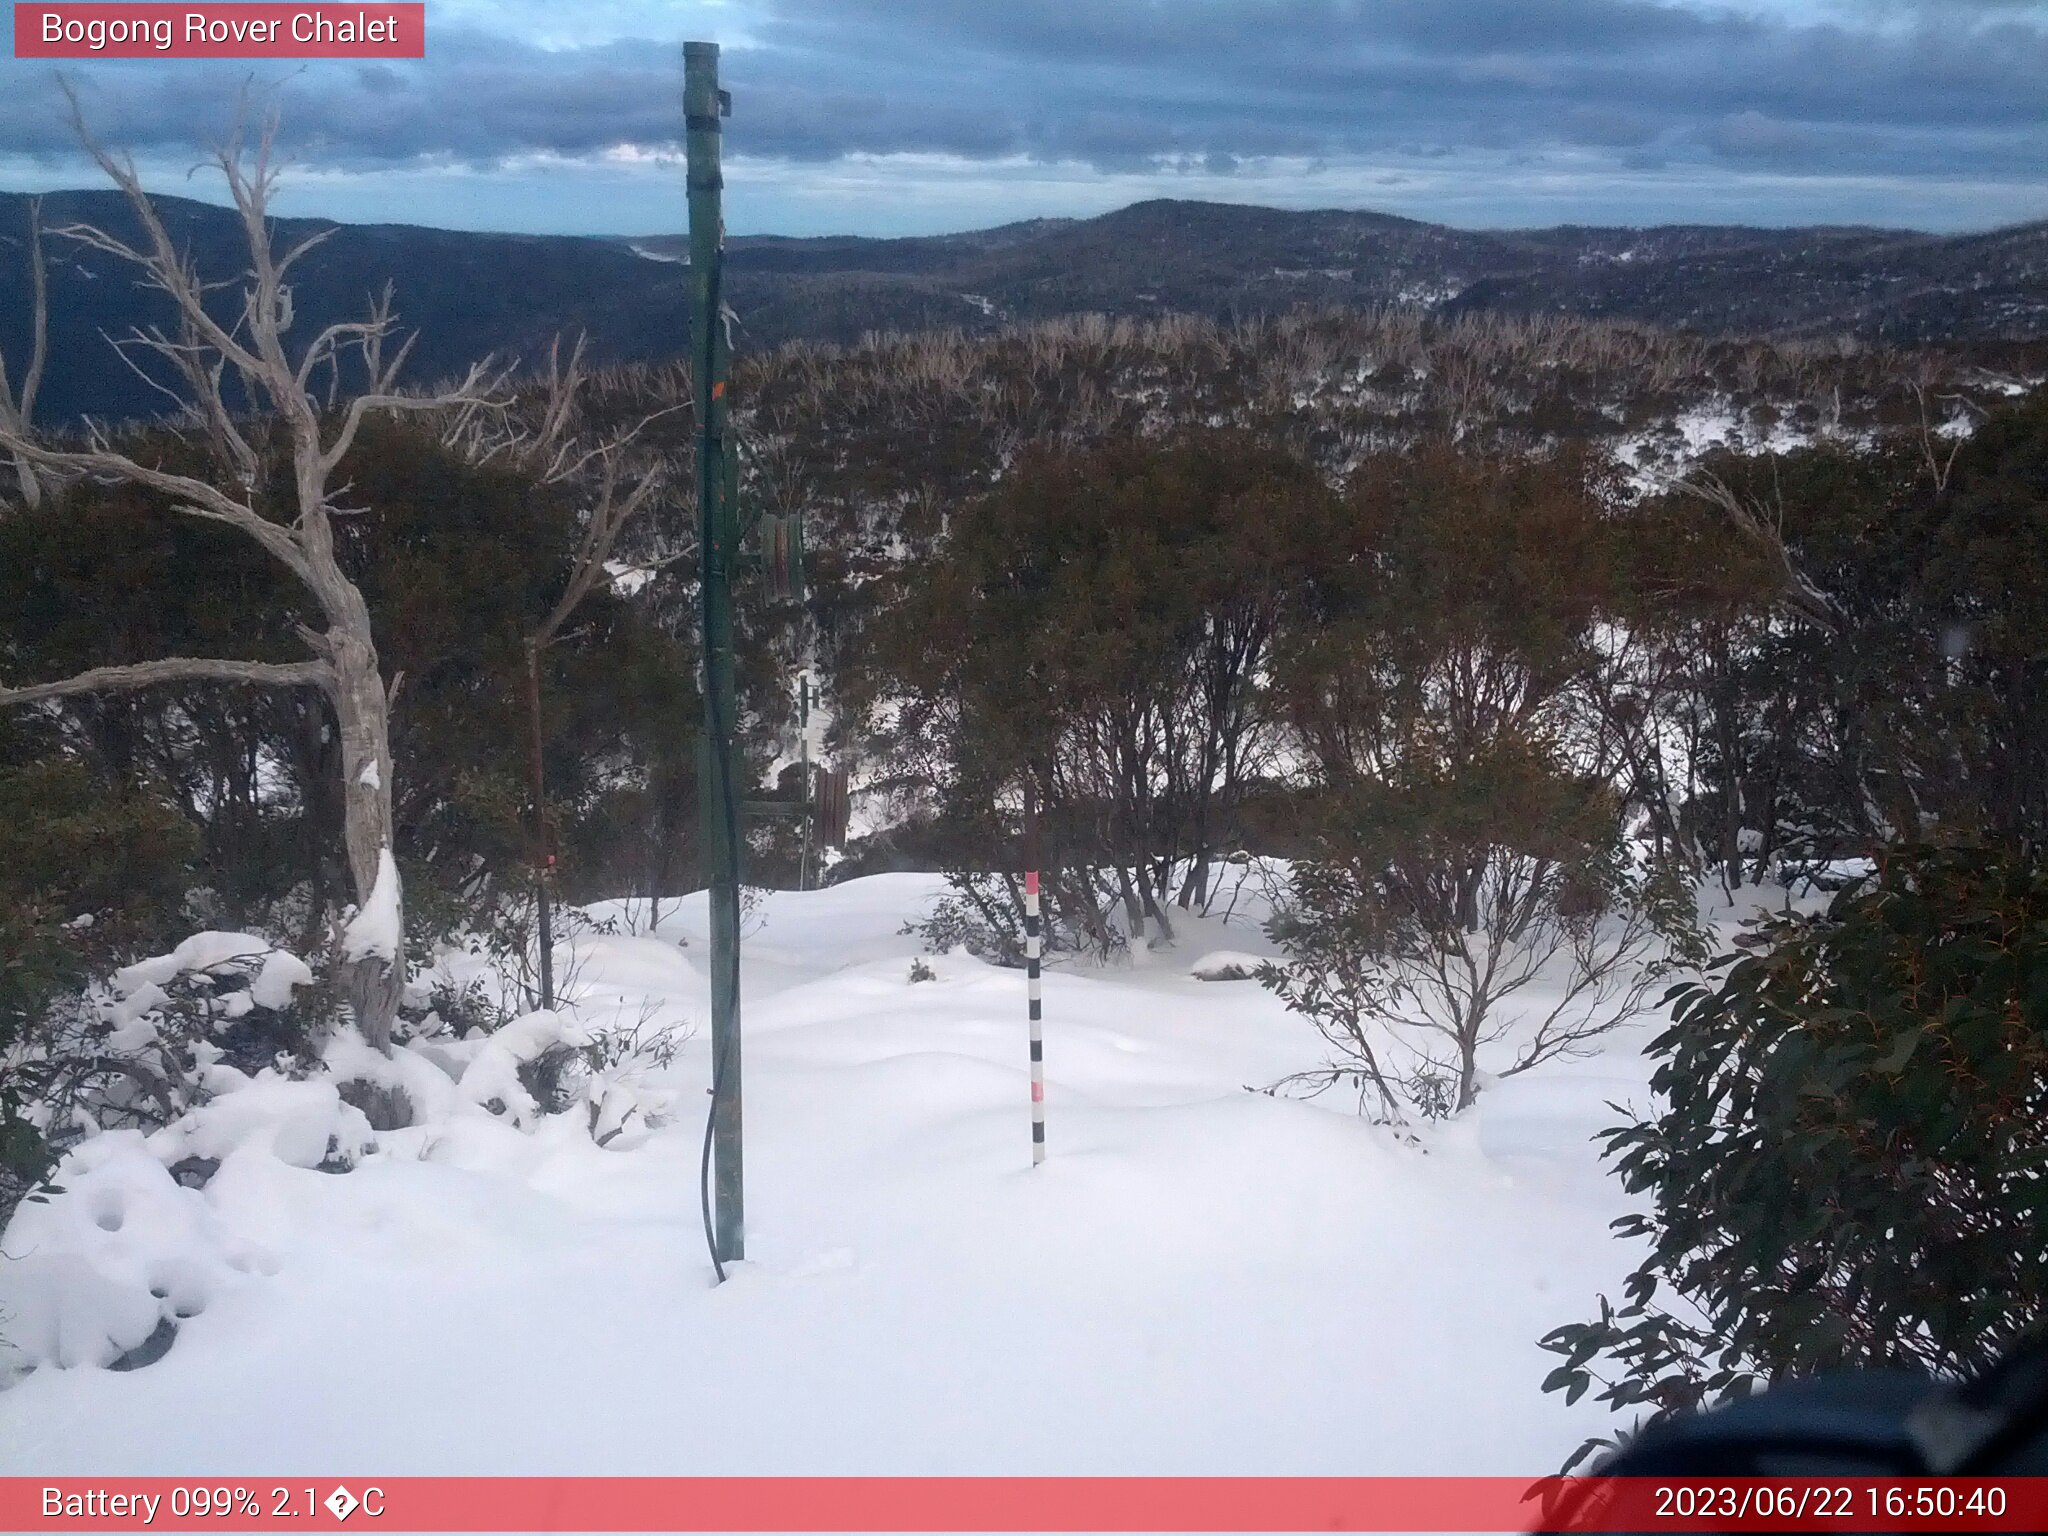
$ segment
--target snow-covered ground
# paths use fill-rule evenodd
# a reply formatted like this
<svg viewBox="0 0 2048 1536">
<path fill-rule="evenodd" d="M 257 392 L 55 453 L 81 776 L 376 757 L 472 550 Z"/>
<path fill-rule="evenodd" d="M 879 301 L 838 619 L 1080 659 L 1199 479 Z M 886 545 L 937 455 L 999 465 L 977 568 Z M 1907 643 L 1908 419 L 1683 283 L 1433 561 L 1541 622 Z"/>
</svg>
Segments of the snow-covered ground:
<svg viewBox="0 0 2048 1536">
<path fill-rule="evenodd" d="M 1606 1230 L 1625 1203 L 1587 1138 L 1616 1119 L 1605 1101 L 1647 1099 L 1639 1032 L 1601 1057 L 1495 1085 L 1471 1114 L 1405 1145 L 1332 1098 L 1307 1104 L 1245 1091 L 1320 1061 L 1320 1041 L 1252 980 L 1197 980 L 1190 968 L 1215 951 L 1269 952 L 1256 926 L 1192 921 L 1176 946 L 1115 969 L 1055 969 L 1044 987 L 1050 1159 L 1030 1167 L 1023 976 L 956 955 L 927 958 L 936 979 L 910 982 L 917 941 L 898 932 L 939 893 L 936 876 L 886 875 L 767 900 L 748 940 L 745 985 L 748 1260 L 714 1288 L 696 1198 L 709 1040 L 699 1027 L 667 1074 L 682 1113 L 636 1145 L 599 1148 L 573 1114 L 520 1131 L 467 1104 L 427 1128 L 388 1133 L 352 1172 L 320 1173 L 246 1139 L 202 1191 L 180 1192 L 175 1233 L 103 1195 L 93 1241 L 178 1244 L 198 1231 L 223 1255 L 166 1357 L 134 1372 L 43 1366 L 0 1395 L 0 1473 L 17 1475 L 939 1473 L 1194 1474 L 1548 1473 L 1606 1416 L 1538 1390 L 1552 1362 L 1534 1340 L 1614 1294 L 1634 1255 Z M 668 906 L 658 933 L 584 938 L 574 969 L 584 1021 L 699 1025 L 707 1012 L 702 894 Z"/>
</svg>

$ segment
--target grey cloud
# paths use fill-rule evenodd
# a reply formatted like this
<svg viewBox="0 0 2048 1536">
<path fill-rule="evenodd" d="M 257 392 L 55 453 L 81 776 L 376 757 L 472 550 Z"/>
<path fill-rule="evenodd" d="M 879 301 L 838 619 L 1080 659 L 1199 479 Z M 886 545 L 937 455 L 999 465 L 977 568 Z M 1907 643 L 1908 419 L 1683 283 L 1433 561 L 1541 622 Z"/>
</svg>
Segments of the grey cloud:
<svg viewBox="0 0 2048 1536">
<path fill-rule="evenodd" d="M 1433 0 L 1391 0 L 1385 10 L 1392 31 L 1401 40 L 1429 52 L 1456 55 L 1512 51 L 1535 56 L 1571 55 L 1594 51 L 1722 45 L 1755 34 L 1759 23 L 1731 15 L 1710 15 L 1672 5 L 1643 3 L 1639 0 L 1485 0 L 1481 3 L 1438 4 Z"/>
<path fill-rule="evenodd" d="M 752 45 L 727 49 L 724 73 L 742 106 L 727 129 L 732 152 L 817 163 L 856 153 L 933 152 L 984 160 L 1020 154 L 1123 170 L 1161 163 L 1231 168 L 1248 159 L 1403 154 L 1538 153 L 1551 146 L 1641 167 L 1687 158 L 1792 170 L 2025 177 L 2048 153 L 2048 7 L 2011 0 L 1898 0 L 1839 8 L 1804 25 L 1660 0 L 1014 0 L 765 0 L 747 22 Z M 579 156 L 622 144 L 674 146 L 678 50 L 641 39 L 559 50 L 453 26 L 436 32 L 427 61 L 308 67 L 283 85 L 287 140 L 303 155 L 343 168 L 437 159 L 485 166 L 534 151 Z M 82 68 L 92 120 L 104 137 L 142 152 L 188 149 L 219 130 L 242 65 L 103 63 Z M 17 88 L 0 94 L 0 142 L 47 158 L 71 151 L 48 77 L 16 63 Z"/>
<path fill-rule="evenodd" d="M 1965 174 L 1992 161 L 2006 165 L 2048 148 L 2048 24 L 2041 9 L 1989 3 L 1893 12 L 1890 26 L 1851 26 L 1838 19 L 1800 25 L 1643 0 L 1281 0 L 1266 3 L 1027 0 L 961 7 L 952 0 L 778 0 L 764 27 L 760 67 L 777 68 L 779 45 L 810 59 L 889 60 L 895 90 L 931 93 L 905 61 L 977 71 L 996 114 L 1013 102 L 1082 104 L 1111 97 L 1125 114 L 1151 118 L 1158 151 L 1334 155 L 1383 152 L 1415 139 L 1462 148 L 1550 142 L 1626 151 L 1657 145 L 1743 162 L 1766 152 L 1794 164 L 1803 145 L 1835 167 L 1858 156 L 1832 129 L 1868 134 L 1863 163 L 1874 169 L 1908 138 L 1912 169 Z M 1067 153 L 1073 135 L 1025 130 L 1024 145 L 1033 154 Z M 1777 124 L 1765 146 L 1746 112 Z M 1278 151 L 1257 136 L 1291 142 Z"/>
<path fill-rule="evenodd" d="M 1560 125 L 1564 135 L 1572 142 L 1585 145 L 1616 148 L 1635 148 L 1653 140 L 1659 131 L 1656 121 L 1645 114 L 1615 108 L 1578 106 L 1571 108 L 1563 115 Z"/>
<path fill-rule="evenodd" d="M 1761 112 L 1751 109 L 1725 117 L 1711 131 L 1710 140 L 1725 155 L 1777 157 L 1813 148 L 1816 136 L 1809 130 L 1774 119 Z"/>
</svg>

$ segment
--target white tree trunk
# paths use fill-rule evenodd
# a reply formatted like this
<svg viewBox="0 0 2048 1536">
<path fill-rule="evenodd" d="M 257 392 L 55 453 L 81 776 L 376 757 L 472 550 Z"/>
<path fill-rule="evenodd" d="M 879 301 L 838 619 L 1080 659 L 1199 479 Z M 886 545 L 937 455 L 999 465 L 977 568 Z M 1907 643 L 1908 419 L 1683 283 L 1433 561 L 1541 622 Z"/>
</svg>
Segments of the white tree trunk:
<svg viewBox="0 0 2048 1536">
<path fill-rule="evenodd" d="M 383 851 L 394 847 L 389 739 L 389 697 L 364 613 L 360 632 L 329 633 L 335 677 L 333 700 L 340 729 L 344 800 L 344 833 L 346 852 L 358 905 L 367 904 L 376 885 Z M 373 954 L 350 962 L 344 986 L 359 1029 L 373 1047 L 386 1053 L 406 973 L 401 930 L 398 948 L 388 959 Z"/>
</svg>

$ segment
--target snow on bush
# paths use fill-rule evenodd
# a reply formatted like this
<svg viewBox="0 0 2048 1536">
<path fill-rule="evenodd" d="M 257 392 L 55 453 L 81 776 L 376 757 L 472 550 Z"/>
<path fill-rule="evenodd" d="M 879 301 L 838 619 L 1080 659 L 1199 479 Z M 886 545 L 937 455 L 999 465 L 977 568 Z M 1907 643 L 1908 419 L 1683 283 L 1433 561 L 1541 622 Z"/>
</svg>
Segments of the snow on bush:
<svg viewBox="0 0 2048 1536">
<path fill-rule="evenodd" d="M 1241 951 L 1231 950 L 1213 950 L 1204 954 L 1190 965 L 1190 972 L 1195 978 L 1207 981 L 1222 981 L 1252 979 L 1269 962 L 1267 958 Z"/>
<path fill-rule="evenodd" d="M 243 1146 L 256 1145 L 291 1167 L 350 1167 L 375 1147 L 375 1136 L 362 1112 L 343 1100 L 335 1082 L 325 1078 L 292 1080 L 269 1068 L 250 1079 L 228 1066 L 215 1066 L 206 1075 L 206 1087 L 216 1095 L 147 1137 L 146 1148 L 168 1167 L 190 1158 L 222 1160 Z"/>
<path fill-rule="evenodd" d="M 388 1057 L 377 1051 L 353 1031 L 338 1031 L 324 1042 L 320 1057 L 336 1083 L 367 1083 L 387 1094 L 401 1095 L 411 1109 L 410 1123 L 433 1124 L 450 1119 L 461 1101 L 456 1088 L 456 1073 L 421 1047 L 397 1044 Z"/>
<path fill-rule="evenodd" d="M 471 1059 L 457 1086 L 463 1098 L 522 1128 L 538 1119 L 543 1109 L 528 1085 L 533 1073 L 521 1071 L 533 1067 L 557 1047 L 577 1048 L 589 1044 L 588 1031 L 555 1010 L 537 1010 L 513 1019 L 490 1037 Z"/>
<path fill-rule="evenodd" d="M 415 1131 L 394 1139 L 394 1153 L 465 1123 L 524 1131 L 551 1115 L 572 1115 L 600 1147 L 630 1148 L 672 1116 L 674 1095 L 649 1080 L 675 1057 L 676 1033 L 647 1027 L 595 1029 L 560 1011 L 528 1012 L 491 1033 L 459 1038 L 436 1015 L 406 1027 L 387 1057 L 347 1028 L 328 1031 L 292 1012 L 295 991 L 317 982 L 311 966 L 255 934 L 203 931 L 167 953 L 122 968 L 97 995 L 77 1047 L 77 1083 L 68 1100 L 30 1106 L 54 1123 L 61 1119 L 74 1143 L 43 1190 L 0 1225 L 0 1383 L 37 1366 L 136 1366 L 169 1348 L 177 1319 L 197 1314 L 235 1275 L 275 1269 L 262 1247 L 239 1238 L 214 1195 L 266 1167 L 345 1172 L 379 1150 L 379 1135 L 366 1108 L 402 1098 Z M 349 930 L 361 953 L 379 953 L 378 895 Z"/>
<path fill-rule="evenodd" d="M 222 1090 L 221 1081 L 240 1083 L 265 1067 L 288 1066 L 303 1077 L 304 1049 L 313 1023 L 312 1010 L 299 1007 L 297 994 L 315 981 L 313 971 L 303 960 L 254 933 L 207 931 L 192 935 L 171 951 L 126 966 L 105 981 L 53 1005 L 0 1066 L 23 1123 L 37 1128 L 56 1157 L 107 1129 L 160 1130 Z M 0 1226 L 11 1216 L 12 1202 L 0 1207 Z"/>
<path fill-rule="evenodd" d="M 251 1006 L 279 1009 L 290 1006 L 294 987 L 312 984 L 313 972 L 303 960 L 255 935 L 236 932 L 207 931 L 190 936 L 169 954 L 138 962 L 114 973 L 114 989 L 126 998 L 140 992 L 146 986 L 162 987 L 185 973 L 239 974 L 246 979 L 246 987 L 222 995 L 221 1001 L 246 995 L 248 1004 L 231 1011 L 231 1016 Z"/>
<path fill-rule="evenodd" d="M 296 988 L 313 984 L 314 974 L 304 960 L 254 934 L 208 930 L 191 936 L 168 954 L 139 961 L 116 972 L 111 980 L 111 996 L 102 1001 L 101 1016 L 108 1029 L 106 1048 L 128 1055 L 156 1045 L 183 1043 L 166 1038 L 166 1027 L 174 1015 L 183 1019 L 185 1033 L 211 1034 L 221 1024 L 240 1019 L 259 1009 L 277 1013 L 290 1009 Z"/>
<path fill-rule="evenodd" d="M 589 1132 L 598 1145 L 624 1151 L 645 1141 L 649 1134 L 674 1118 L 676 1093 L 653 1085 L 651 1074 L 670 1066 L 681 1043 L 674 1029 L 648 1030 L 646 1019 L 631 1027 L 615 1027 L 597 1032 L 585 1054 L 591 1064 L 580 1094 L 587 1108 Z"/>
<path fill-rule="evenodd" d="M 66 1367 L 111 1365 L 169 1324 L 202 1311 L 241 1274 L 274 1272 L 277 1263 L 264 1249 L 231 1233 L 201 1194 L 178 1184 L 138 1131 L 112 1131 L 88 1141 L 63 1159 L 53 1180 L 62 1193 L 22 1204 L 0 1240 L 0 1316 L 11 1361 L 0 1362 L 0 1371 L 44 1364 Z"/>
<path fill-rule="evenodd" d="M 644 1026 L 595 1030 L 557 1011 L 537 1010 L 515 1018 L 475 1047 L 456 1087 L 460 1097 L 517 1127 L 529 1128 L 544 1115 L 582 1109 L 591 1137 L 600 1145 L 625 1149 L 673 1117 L 674 1093 L 651 1084 L 650 1074 L 670 1064 L 678 1041 L 670 1030 L 647 1032 Z"/>
</svg>

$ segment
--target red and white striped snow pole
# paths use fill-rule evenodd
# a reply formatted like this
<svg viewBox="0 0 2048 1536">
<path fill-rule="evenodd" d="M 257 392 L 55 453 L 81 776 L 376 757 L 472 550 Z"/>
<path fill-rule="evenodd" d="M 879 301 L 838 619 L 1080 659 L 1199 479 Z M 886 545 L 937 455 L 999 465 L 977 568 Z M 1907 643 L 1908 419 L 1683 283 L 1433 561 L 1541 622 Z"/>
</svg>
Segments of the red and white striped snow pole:
<svg viewBox="0 0 2048 1536">
<path fill-rule="evenodd" d="M 1032 1107 L 1032 1163 L 1036 1166 L 1045 1159 L 1045 1117 L 1041 999 L 1041 918 L 1035 795 L 1033 788 L 1026 784 L 1024 809 L 1025 915 L 1031 1099 Z"/>
</svg>

